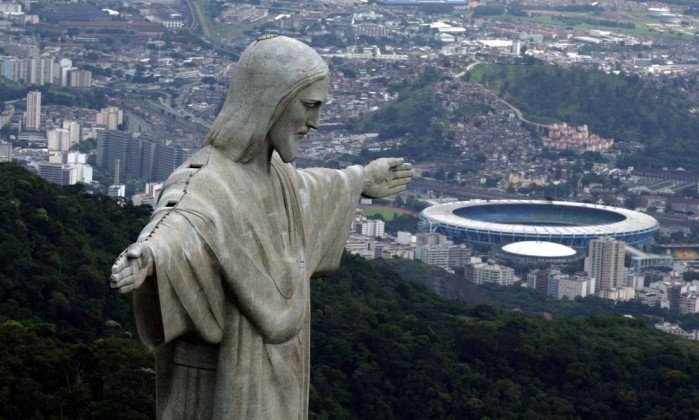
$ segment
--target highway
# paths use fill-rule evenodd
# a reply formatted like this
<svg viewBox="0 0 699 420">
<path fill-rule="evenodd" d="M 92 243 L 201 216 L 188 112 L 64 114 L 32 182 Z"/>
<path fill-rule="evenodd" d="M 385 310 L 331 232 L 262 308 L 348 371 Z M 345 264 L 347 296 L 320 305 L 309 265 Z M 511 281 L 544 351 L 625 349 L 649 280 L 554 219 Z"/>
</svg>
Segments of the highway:
<svg viewBox="0 0 699 420">
<path fill-rule="evenodd" d="M 431 190 L 446 196 L 452 196 L 463 200 L 474 199 L 525 199 L 530 198 L 517 194 L 513 194 L 501 191 L 466 185 L 461 186 L 441 181 L 433 180 L 422 178 L 415 178 L 409 185 L 410 190 L 426 191 Z"/>
</svg>

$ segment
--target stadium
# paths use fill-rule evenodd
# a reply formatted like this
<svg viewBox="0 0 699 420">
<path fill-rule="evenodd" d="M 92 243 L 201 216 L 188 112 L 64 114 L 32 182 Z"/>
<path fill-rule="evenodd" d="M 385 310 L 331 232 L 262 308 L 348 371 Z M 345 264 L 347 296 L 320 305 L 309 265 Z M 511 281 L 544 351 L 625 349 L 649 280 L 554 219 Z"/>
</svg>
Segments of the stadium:
<svg viewBox="0 0 699 420">
<path fill-rule="evenodd" d="M 620 208 L 582 203 L 555 201 L 513 200 L 472 200 L 437 205 L 426 208 L 420 214 L 421 228 L 426 231 L 442 233 L 455 240 L 472 243 L 499 245 L 523 241 L 542 241 L 556 243 L 579 249 L 586 248 L 591 240 L 603 236 L 623 241 L 630 245 L 639 245 L 649 243 L 654 233 L 659 227 L 658 222 L 653 218 L 643 213 Z"/>
</svg>

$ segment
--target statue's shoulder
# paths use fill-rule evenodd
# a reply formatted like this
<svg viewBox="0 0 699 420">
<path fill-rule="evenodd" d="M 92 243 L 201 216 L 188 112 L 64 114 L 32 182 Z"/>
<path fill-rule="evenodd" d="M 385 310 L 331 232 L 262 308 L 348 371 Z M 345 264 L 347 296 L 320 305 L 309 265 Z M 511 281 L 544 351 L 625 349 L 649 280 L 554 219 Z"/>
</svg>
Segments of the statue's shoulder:
<svg viewBox="0 0 699 420">
<path fill-rule="evenodd" d="M 227 178 L 236 174 L 240 177 L 240 164 L 229 159 L 214 147 L 210 146 L 205 146 L 197 151 L 181 165 L 173 171 L 164 183 L 164 188 L 175 186 L 184 186 L 193 183 L 204 183 Z"/>
<path fill-rule="evenodd" d="M 249 181 L 249 176 L 241 164 L 232 160 L 215 148 L 210 146 L 206 146 L 196 152 L 171 174 L 163 185 L 160 203 L 166 196 L 171 202 L 176 202 L 188 206 L 200 206 L 202 200 L 209 202 L 222 200 L 224 196 L 229 200 L 235 200 L 236 196 L 245 195 L 241 189 L 249 188 L 253 183 Z"/>
<path fill-rule="evenodd" d="M 240 164 L 229 159 L 213 147 L 206 146 L 196 152 L 170 175 L 164 183 L 150 223 L 144 230 L 141 236 L 149 236 L 160 222 L 174 212 L 180 214 L 196 214 L 199 221 L 203 220 L 211 222 L 220 219 L 221 214 L 245 214 L 245 203 L 250 198 L 249 189 L 252 184 L 245 179 L 246 174 Z"/>
<path fill-rule="evenodd" d="M 199 150 L 195 153 L 181 165 L 170 174 L 163 184 L 163 189 L 186 185 L 193 176 L 200 172 L 202 168 L 206 167 L 208 163 L 210 153 L 207 147 Z"/>
</svg>

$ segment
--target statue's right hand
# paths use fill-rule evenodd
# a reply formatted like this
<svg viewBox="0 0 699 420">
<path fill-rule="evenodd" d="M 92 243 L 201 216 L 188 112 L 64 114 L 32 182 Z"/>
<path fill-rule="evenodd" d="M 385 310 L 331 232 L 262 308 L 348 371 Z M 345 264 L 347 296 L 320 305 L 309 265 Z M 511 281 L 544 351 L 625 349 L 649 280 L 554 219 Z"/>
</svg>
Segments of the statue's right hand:
<svg viewBox="0 0 699 420">
<path fill-rule="evenodd" d="M 152 254 L 148 246 L 140 243 L 134 243 L 121 253 L 112 267 L 112 274 L 109 279 L 110 287 L 117 289 L 121 293 L 127 293 L 140 287 L 148 276 L 153 273 L 153 261 Z"/>
</svg>

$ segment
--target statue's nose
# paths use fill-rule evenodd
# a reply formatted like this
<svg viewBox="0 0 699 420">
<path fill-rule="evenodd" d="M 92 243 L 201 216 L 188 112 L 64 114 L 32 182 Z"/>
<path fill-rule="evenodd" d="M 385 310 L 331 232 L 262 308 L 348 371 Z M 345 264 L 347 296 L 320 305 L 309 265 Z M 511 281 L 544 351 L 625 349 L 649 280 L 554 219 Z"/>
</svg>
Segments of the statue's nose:
<svg viewBox="0 0 699 420">
<path fill-rule="evenodd" d="M 309 127 L 317 130 L 319 125 L 319 121 L 320 113 L 318 112 L 313 112 L 309 117 L 306 122 L 306 125 Z"/>
</svg>

